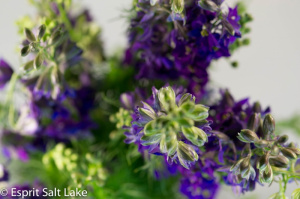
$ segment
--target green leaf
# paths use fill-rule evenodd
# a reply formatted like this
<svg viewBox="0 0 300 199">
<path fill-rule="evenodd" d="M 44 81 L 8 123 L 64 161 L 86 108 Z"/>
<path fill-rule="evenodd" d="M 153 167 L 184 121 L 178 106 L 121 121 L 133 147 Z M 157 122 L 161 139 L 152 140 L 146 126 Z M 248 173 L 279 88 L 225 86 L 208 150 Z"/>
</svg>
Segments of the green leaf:
<svg viewBox="0 0 300 199">
<path fill-rule="evenodd" d="M 21 49 L 21 56 L 23 56 L 23 57 L 28 55 L 30 51 L 30 46 L 27 45 L 25 46 Z"/>
</svg>

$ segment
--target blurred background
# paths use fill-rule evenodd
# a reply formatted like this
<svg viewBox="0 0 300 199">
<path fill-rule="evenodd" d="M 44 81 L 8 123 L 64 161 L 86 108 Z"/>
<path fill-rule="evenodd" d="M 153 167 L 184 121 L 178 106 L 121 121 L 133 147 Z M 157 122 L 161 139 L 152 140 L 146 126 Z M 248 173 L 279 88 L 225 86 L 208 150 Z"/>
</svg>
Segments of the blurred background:
<svg viewBox="0 0 300 199">
<path fill-rule="evenodd" d="M 300 28 L 298 20 L 300 17 L 300 0 L 247 0 L 246 4 L 248 8 L 248 12 L 253 16 L 254 20 L 250 25 L 252 31 L 249 35 L 251 42 L 250 46 L 241 49 L 233 54 L 232 60 L 236 60 L 240 63 L 238 68 L 232 68 L 227 60 L 224 59 L 214 63 L 210 71 L 210 75 L 215 85 L 224 88 L 230 88 L 231 93 L 238 99 L 250 96 L 252 102 L 259 100 L 263 107 L 270 106 L 274 115 L 276 120 L 281 120 L 300 113 L 300 38 L 299 36 Z M 126 31 L 128 24 L 126 12 L 130 7 L 132 0 L 115 0 L 111 1 L 103 0 L 77 0 L 77 2 L 91 10 L 92 15 L 102 28 L 106 51 L 109 54 L 126 46 Z M 15 21 L 26 14 L 30 15 L 34 15 L 35 11 L 26 0 L 0 0 L 1 5 L 0 10 L 0 56 L 6 59 L 15 68 L 19 67 L 20 62 L 18 53 L 16 49 L 20 42 L 17 32 Z M 266 198 L 278 190 L 277 184 L 269 188 L 260 186 L 253 192 L 240 197 L 244 199 L 249 198 Z M 234 198 L 229 187 L 225 187 L 220 193 L 218 198 Z M 287 195 L 290 196 L 292 191 L 298 186 L 295 184 L 288 185 Z M 292 139 L 296 139 L 300 144 L 298 136 L 292 135 Z M 233 4 L 233 0 L 228 0 L 224 3 Z"/>
</svg>

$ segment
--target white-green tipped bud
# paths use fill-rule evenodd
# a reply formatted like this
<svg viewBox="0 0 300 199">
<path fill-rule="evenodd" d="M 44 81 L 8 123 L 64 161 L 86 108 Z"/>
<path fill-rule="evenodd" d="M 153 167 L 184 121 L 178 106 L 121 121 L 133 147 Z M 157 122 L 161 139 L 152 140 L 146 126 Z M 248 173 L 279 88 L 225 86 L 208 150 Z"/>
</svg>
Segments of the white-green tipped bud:
<svg viewBox="0 0 300 199">
<path fill-rule="evenodd" d="M 44 24 L 40 26 L 39 29 L 38 38 L 41 39 L 42 39 L 46 31 L 46 27 Z"/>
<path fill-rule="evenodd" d="M 185 137 L 195 145 L 200 147 L 204 145 L 208 140 L 206 133 L 203 130 L 196 127 L 186 128 L 187 127 L 182 127 L 182 131 Z"/>
<path fill-rule="evenodd" d="M 178 106 L 180 106 L 185 103 L 188 102 L 194 102 L 195 104 L 195 96 L 191 95 L 193 94 L 185 93 L 187 94 L 182 95 L 181 99 L 179 101 Z"/>
<path fill-rule="evenodd" d="M 183 12 L 184 8 L 184 0 L 173 0 L 171 8 L 171 10 L 175 13 L 181 14 Z"/>
<path fill-rule="evenodd" d="M 218 12 L 220 11 L 220 7 L 215 3 L 211 0 L 199 0 L 198 3 L 198 4 L 202 9 L 214 12 Z"/>
<path fill-rule="evenodd" d="M 264 119 L 263 124 L 263 132 L 266 136 L 267 135 L 274 133 L 275 129 L 275 121 L 271 114 L 267 114 Z"/>
<path fill-rule="evenodd" d="M 269 159 L 269 163 L 273 166 L 280 168 L 284 168 L 288 167 L 289 163 L 289 159 L 284 156 L 280 155 L 276 156 L 271 156 Z"/>
<path fill-rule="evenodd" d="M 165 133 L 162 137 L 160 143 L 160 151 L 163 153 L 167 153 L 169 157 L 170 156 L 174 155 L 175 151 L 176 152 L 178 145 L 177 137 L 175 132 L 171 130 L 168 134 L 167 132 L 167 138 Z"/>
<path fill-rule="evenodd" d="M 261 177 L 261 181 L 265 183 L 270 184 L 272 182 L 273 178 L 273 172 L 271 167 L 269 165 L 266 170 L 265 169 Z"/>
<path fill-rule="evenodd" d="M 225 29 L 229 34 L 234 35 L 235 35 L 235 30 L 231 24 L 226 20 L 223 20 L 222 23 Z"/>
<path fill-rule="evenodd" d="M 280 151 L 279 147 L 275 146 L 273 146 L 271 150 L 271 155 L 277 155 L 281 152 Z"/>
<path fill-rule="evenodd" d="M 158 134 L 161 130 L 158 126 L 157 121 L 155 120 L 153 120 L 149 122 L 145 125 L 144 130 L 144 134 L 147 135 L 151 135 Z"/>
<path fill-rule="evenodd" d="M 151 136 L 144 135 L 141 139 L 141 144 L 145 146 L 156 144 L 161 140 L 162 134 L 158 133 L 160 134 L 149 135 Z"/>
<path fill-rule="evenodd" d="M 27 45 L 25 46 L 21 49 L 21 56 L 23 56 L 23 57 L 28 55 L 30 51 L 30 46 Z"/>
<path fill-rule="evenodd" d="M 41 51 L 40 53 L 38 53 L 34 60 L 34 68 L 36 69 L 40 67 L 43 63 L 44 59 L 44 56 Z"/>
<path fill-rule="evenodd" d="M 25 35 L 28 41 L 29 40 L 31 42 L 37 41 L 36 40 L 36 39 L 34 35 L 30 29 L 26 28 L 24 30 Z"/>
<path fill-rule="evenodd" d="M 184 143 L 185 142 L 180 141 L 178 142 L 177 155 L 179 160 L 182 166 L 188 169 L 189 169 L 189 164 L 190 162 L 194 162 L 198 160 L 198 155 L 193 148 L 189 145 Z"/>
<path fill-rule="evenodd" d="M 167 87 L 161 88 L 158 92 L 158 97 L 160 104 L 163 109 L 167 111 L 171 109 L 176 106 L 176 98 L 174 90 L 169 86 Z"/>
<path fill-rule="evenodd" d="M 296 152 L 295 154 L 292 150 L 285 148 L 281 148 L 281 153 L 286 157 L 290 159 L 297 159 L 297 157 Z"/>
<path fill-rule="evenodd" d="M 187 116 L 196 121 L 198 121 L 205 120 L 209 115 L 208 110 L 209 112 L 209 108 L 203 105 L 199 104 L 196 104 L 192 112 L 191 113 L 187 113 Z"/>
<path fill-rule="evenodd" d="M 286 147 L 286 149 L 288 149 L 294 152 L 296 155 L 300 155 L 300 149 L 299 148 L 291 147 Z"/>
<path fill-rule="evenodd" d="M 250 143 L 258 141 L 259 139 L 256 133 L 248 129 L 244 129 L 237 135 L 239 136 L 237 136 L 239 140 L 246 143 Z"/>
<path fill-rule="evenodd" d="M 149 118 L 149 120 L 154 119 L 156 119 L 156 114 L 154 110 L 153 110 L 151 106 L 144 102 L 143 103 L 145 108 L 138 108 L 139 113 L 143 116 L 147 118 Z"/>
</svg>

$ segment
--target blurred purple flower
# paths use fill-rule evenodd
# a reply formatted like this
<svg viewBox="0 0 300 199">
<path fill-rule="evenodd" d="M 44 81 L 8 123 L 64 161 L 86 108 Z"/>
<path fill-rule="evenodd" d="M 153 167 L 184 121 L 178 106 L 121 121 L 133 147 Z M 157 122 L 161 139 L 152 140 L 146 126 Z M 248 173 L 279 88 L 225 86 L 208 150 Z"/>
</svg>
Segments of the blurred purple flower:
<svg viewBox="0 0 300 199">
<path fill-rule="evenodd" d="M 1 89 L 5 86 L 8 81 L 10 81 L 11 77 L 13 73 L 13 71 L 9 64 L 3 59 L 1 57 L 0 62 L 0 89 Z"/>
</svg>

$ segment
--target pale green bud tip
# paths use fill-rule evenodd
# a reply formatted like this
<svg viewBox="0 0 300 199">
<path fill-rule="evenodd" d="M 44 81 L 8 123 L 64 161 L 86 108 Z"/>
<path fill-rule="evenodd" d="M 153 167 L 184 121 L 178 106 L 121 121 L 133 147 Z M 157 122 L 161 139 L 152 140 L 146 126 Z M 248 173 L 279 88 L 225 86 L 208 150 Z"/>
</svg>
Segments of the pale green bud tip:
<svg viewBox="0 0 300 199">
<path fill-rule="evenodd" d="M 172 11 L 179 14 L 183 12 L 184 8 L 184 0 L 173 0 L 172 7 L 171 6 Z"/>
<path fill-rule="evenodd" d="M 297 159 L 297 154 L 295 153 L 291 150 L 287 148 L 282 148 L 281 151 L 284 156 L 290 159 Z"/>
<path fill-rule="evenodd" d="M 243 129 L 238 135 L 238 139 L 242 141 L 242 142 L 249 143 L 258 141 L 259 139 L 255 132 L 252 131 L 248 129 Z"/>
<path fill-rule="evenodd" d="M 169 86 L 168 87 L 162 88 L 158 91 L 158 98 L 162 108 L 166 109 L 164 110 L 168 110 L 172 107 L 176 105 L 175 99 L 176 97 L 175 98 L 175 93 L 173 89 Z"/>
<path fill-rule="evenodd" d="M 280 155 L 276 156 L 273 156 L 269 158 L 269 163 L 273 166 L 280 168 L 284 168 L 288 167 L 289 161 L 289 159 L 284 156 Z"/>
</svg>

